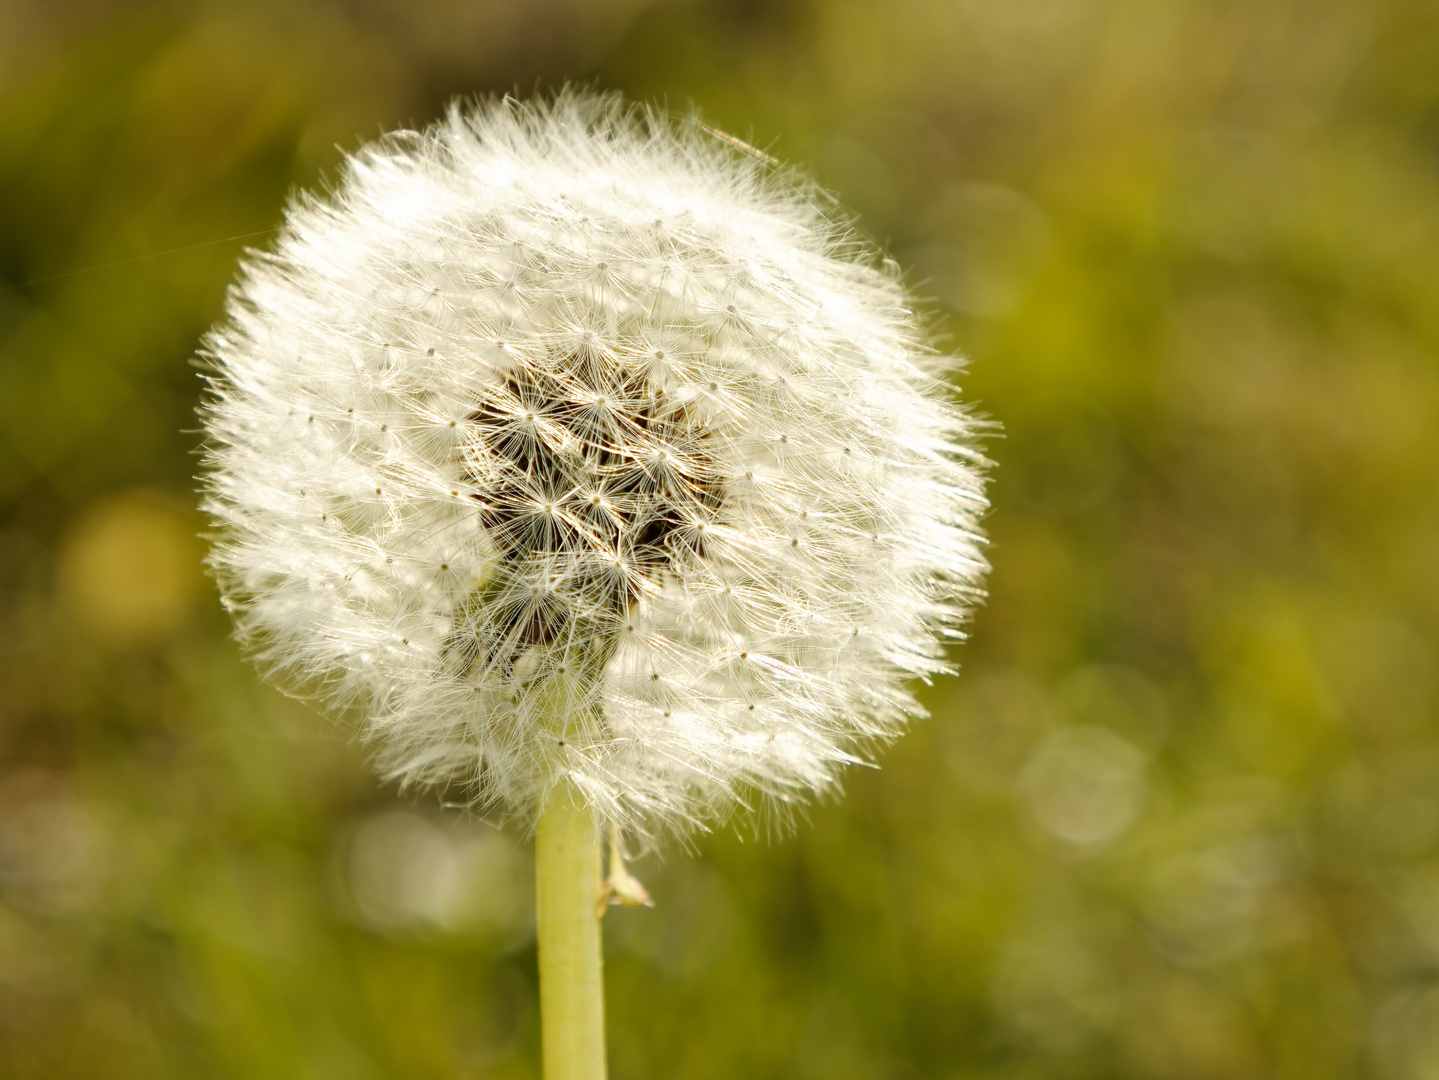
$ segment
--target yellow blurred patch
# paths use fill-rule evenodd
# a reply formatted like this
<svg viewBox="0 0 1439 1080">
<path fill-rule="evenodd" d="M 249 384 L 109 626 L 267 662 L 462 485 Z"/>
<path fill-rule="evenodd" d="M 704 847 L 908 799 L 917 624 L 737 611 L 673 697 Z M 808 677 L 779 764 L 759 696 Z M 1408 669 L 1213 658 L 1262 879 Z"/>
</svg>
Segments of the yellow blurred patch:
<svg viewBox="0 0 1439 1080">
<path fill-rule="evenodd" d="M 88 630 L 116 644 L 149 642 L 174 629 L 188 612 L 201 585 L 200 546 L 194 534 L 194 523 L 188 516 L 166 505 L 158 496 L 143 492 L 129 492 L 104 498 L 83 512 L 73 525 L 63 545 L 58 570 L 59 598 Z"/>
</svg>

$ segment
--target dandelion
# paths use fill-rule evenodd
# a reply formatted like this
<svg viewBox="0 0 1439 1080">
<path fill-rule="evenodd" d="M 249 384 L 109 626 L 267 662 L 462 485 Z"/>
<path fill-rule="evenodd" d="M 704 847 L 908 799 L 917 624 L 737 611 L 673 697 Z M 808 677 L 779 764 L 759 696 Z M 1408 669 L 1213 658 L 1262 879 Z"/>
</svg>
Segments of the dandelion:
<svg viewBox="0 0 1439 1080">
<path fill-rule="evenodd" d="M 612 98 L 569 92 L 544 105 L 505 100 L 452 112 L 428 132 L 400 132 L 353 155 L 333 196 L 296 200 L 274 253 L 250 257 L 222 325 L 209 336 L 209 509 L 222 527 L 211 561 L 242 637 L 276 680 L 319 685 L 331 706 L 361 712 L 384 774 L 406 784 L 465 784 L 475 803 L 538 825 L 542 980 L 585 983 L 589 960 L 560 975 L 545 969 L 547 895 L 598 887 L 597 827 L 626 831 L 644 844 L 703 825 L 748 802 L 780 810 L 834 786 L 838 773 L 896 735 L 919 708 L 907 683 L 940 673 L 984 568 L 975 521 L 985 505 L 970 422 L 940 387 L 949 360 L 928 349 L 896 276 L 850 239 L 809 186 L 695 125 L 681 126 Z M 598 995 L 598 934 L 578 914 L 559 954 L 589 956 Z M 546 997 L 546 1072 L 565 1076 L 552 1053 Z M 620 868 L 610 885 L 639 888 Z"/>
</svg>

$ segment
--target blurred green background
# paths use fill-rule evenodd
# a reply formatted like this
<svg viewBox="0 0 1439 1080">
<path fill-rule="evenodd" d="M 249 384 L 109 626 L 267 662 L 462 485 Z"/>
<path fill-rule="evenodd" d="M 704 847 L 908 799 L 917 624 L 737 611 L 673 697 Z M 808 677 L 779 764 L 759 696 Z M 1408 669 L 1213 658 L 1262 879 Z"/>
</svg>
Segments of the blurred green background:
<svg viewBox="0 0 1439 1080">
<path fill-rule="evenodd" d="M 342 728 L 256 683 L 198 566 L 194 348 L 220 311 L 239 251 L 277 225 L 288 192 L 333 181 L 340 154 L 392 127 L 429 123 L 455 94 L 552 88 L 571 78 L 688 110 L 811 171 L 910 272 L 945 345 L 971 357 L 964 393 L 996 421 L 991 599 L 959 654 L 964 673 L 926 692 L 932 715 L 779 843 L 721 834 L 637 867 L 660 906 L 605 919 L 612 1077 L 651 1078 L 1439 1078 L 1439 702 L 1439 6 L 1425 0 L 561 0 L 521 3 L 384 0 L 218 3 L 3 0 L 0 19 L 0 1074 L 8 1078 L 518 1078 L 538 1075 L 529 851 L 524 840 L 381 786 Z"/>
</svg>

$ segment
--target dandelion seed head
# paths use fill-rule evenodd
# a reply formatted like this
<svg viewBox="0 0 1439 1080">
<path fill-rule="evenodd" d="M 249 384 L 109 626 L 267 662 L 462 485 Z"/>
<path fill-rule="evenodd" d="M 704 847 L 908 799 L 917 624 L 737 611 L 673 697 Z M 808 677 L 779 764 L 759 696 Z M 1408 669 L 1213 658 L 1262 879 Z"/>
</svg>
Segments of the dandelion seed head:
<svg viewBox="0 0 1439 1080">
<path fill-rule="evenodd" d="M 496 102 L 452 112 L 427 132 L 398 134 L 353 154 L 333 197 L 297 199 L 273 254 L 252 256 L 205 351 L 210 363 L 208 508 L 221 527 L 211 561 L 242 637 L 281 685 L 318 681 L 332 706 L 361 712 L 383 772 L 406 783 L 467 783 L 476 801 L 530 819 L 555 784 L 575 784 L 599 814 L 646 838 L 689 829 L 755 798 L 783 808 L 824 789 L 920 712 L 909 684 L 947 670 L 943 650 L 978 595 L 984 566 L 976 522 L 985 505 L 972 423 L 938 384 L 948 361 L 928 349 L 900 284 L 821 211 L 809 187 L 709 135 L 607 97 L 568 92 L 547 103 Z"/>
</svg>

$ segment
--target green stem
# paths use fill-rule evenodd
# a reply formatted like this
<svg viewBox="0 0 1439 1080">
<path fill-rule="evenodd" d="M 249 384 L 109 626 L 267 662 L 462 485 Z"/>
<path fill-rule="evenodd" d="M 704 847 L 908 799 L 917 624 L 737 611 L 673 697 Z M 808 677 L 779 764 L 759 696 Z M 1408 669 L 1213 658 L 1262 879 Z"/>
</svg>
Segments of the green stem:
<svg viewBox="0 0 1439 1080">
<path fill-rule="evenodd" d="M 600 855 L 593 815 L 572 793 L 561 789 L 553 794 L 540 813 L 536 844 L 536 876 L 543 1071 L 544 1080 L 603 1080 L 606 1076 L 602 968 L 599 919 Z"/>
</svg>

